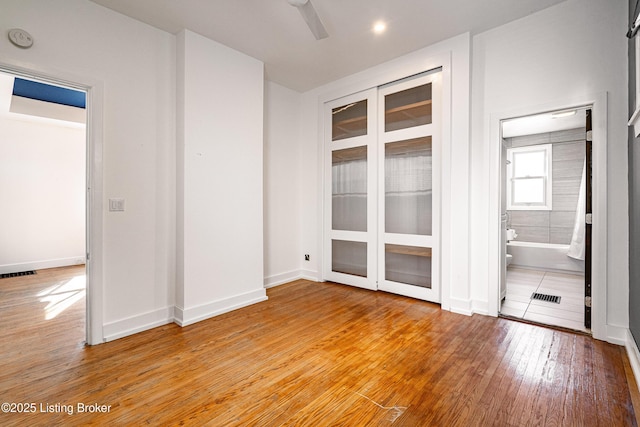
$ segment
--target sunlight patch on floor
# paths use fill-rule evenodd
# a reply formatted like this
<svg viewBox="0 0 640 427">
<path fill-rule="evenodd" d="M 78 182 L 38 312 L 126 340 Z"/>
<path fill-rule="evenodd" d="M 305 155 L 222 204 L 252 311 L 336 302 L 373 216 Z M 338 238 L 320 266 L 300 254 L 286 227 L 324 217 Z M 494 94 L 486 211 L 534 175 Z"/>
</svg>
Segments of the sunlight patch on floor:
<svg viewBox="0 0 640 427">
<path fill-rule="evenodd" d="M 58 283 L 52 287 L 48 288 L 37 294 L 41 302 L 47 303 L 44 309 L 46 320 L 50 320 L 56 317 L 77 302 L 81 300 L 85 297 L 86 289 L 86 275 L 81 275 Z"/>
</svg>

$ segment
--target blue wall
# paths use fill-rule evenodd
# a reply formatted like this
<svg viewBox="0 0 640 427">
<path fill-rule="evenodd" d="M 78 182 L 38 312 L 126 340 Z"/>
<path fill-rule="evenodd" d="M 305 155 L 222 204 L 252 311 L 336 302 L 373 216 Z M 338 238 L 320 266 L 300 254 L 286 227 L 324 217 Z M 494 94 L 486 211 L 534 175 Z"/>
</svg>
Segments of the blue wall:
<svg viewBox="0 0 640 427">
<path fill-rule="evenodd" d="M 13 95 L 43 101 L 81 108 L 86 108 L 86 96 L 85 92 L 75 90 L 19 78 L 15 78 L 14 82 Z"/>
</svg>

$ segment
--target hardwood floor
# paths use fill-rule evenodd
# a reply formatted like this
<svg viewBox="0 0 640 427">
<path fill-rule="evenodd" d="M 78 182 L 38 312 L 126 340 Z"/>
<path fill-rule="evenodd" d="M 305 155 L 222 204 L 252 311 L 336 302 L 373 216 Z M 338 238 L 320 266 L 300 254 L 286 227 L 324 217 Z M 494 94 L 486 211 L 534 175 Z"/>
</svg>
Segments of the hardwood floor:
<svg viewBox="0 0 640 427">
<path fill-rule="evenodd" d="M 637 426 L 630 391 L 624 369 L 630 370 L 624 349 L 580 335 L 507 320 L 476 315 L 470 317 L 440 310 L 436 305 L 381 292 L 375 292 L 329 283 L 315 283 L 301 280 L 267 290 L 270 300 L 183 328 L 171 324 L 102 345 L 84 348 L 83 310 L 72 306 L 51 320 L 44 321 L 43 302 L 29 302 L 43 287 L 30 278 L 0 279 L 1 314 L 0 401 L 37 404 L 36 413 L 0 413 L 0 425 L 113 425 L 310 426 L 428 426 L 432 425 L 495 426 L 559 425 L 566 426 Z M 108 405 L 108 413 L 78 412 L 78 404 Z"/>
</svg>

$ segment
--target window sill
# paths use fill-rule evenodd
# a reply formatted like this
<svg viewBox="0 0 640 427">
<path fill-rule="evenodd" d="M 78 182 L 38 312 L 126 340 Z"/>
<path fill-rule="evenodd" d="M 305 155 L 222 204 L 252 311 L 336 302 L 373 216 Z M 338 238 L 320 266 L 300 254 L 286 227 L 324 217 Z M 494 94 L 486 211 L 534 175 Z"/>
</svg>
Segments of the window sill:
<svg viewBox="0 0 640 427">
<path fill-rule="evenodd" d="M 531 206 L 518 205 L 514 206 L 507 206 L 507 211 L 534 211 L 532 210 L 541 211 L 551 211 L 553 207 L 547 206 L 541 206 L 537 205 Z"/>
</svg>

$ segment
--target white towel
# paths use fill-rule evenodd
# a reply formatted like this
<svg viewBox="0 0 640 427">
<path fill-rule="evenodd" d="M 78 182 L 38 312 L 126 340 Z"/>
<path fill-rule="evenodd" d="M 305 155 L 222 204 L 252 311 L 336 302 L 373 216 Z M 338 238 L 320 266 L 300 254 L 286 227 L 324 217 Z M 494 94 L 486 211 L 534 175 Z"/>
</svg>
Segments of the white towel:
<svg viewBox="0 0 640 427">
<path fill-rule="evenodd" d="M 585 221 L 586 199 L 586 161 L 585 159 L 580 187 L 574 227 L 572 238 L 567 256 L 581 260 L 585 260 Z"/>
</svg>

